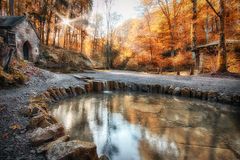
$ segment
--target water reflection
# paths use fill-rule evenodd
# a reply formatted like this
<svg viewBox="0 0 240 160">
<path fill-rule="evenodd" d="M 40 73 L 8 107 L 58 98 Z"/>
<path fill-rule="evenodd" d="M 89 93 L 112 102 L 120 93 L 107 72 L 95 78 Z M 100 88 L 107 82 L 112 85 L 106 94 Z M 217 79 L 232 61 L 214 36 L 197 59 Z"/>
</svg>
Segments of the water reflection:
<svg viewBox="0 0 240 160">
<path fill-rule="evenodd" d="M 236 118 L 239 112 L 230 109 L 226 106 L 218 104 L 211 104 L 204 102 L 181 99 L 156 95 L 139 94 L 119 93 L 108 93 L 104 94 L 94 94 L 65 101 L 52 108 L 52 113 L 57 119 L 61 121 L 69 132 L 72 139 L 79 139 L 85 141 L 93 141 L 97 146 L 98 155 L 104 154 L 108 155 L 112 160 L 155 160 L 164 159 L 168 160 L 183 159 L 187 159 L 191 160 L 196 159 L 212 160 L 217 159 L 236 159 L 234 154 L 223 141 L 223 137 L 239 137 L 240 130 L 237 126 Z"/>
</svg>

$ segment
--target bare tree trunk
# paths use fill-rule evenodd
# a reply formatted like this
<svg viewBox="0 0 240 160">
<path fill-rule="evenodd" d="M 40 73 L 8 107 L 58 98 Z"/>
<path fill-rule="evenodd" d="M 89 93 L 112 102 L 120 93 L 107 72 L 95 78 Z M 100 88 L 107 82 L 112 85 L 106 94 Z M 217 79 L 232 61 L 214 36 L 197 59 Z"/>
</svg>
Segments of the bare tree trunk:
<svg viewBox="0 0 240 160">
<path fill-rule="evenodd" d="M 173 57 L 175 55 L 175 51 L 174 47 L 175 49 L 174 44 L 174 36 L 173 29 L 172 25 L 168 26 L 170 27 L 170 38 L 171 42 L 170 40 L 171 53 L 171 57 Z"/>
<path fill-rule="evenodd" d="M 149 42 L 150 56 L 150 61 L 152 65 L 153 63 L 153 49 L 152 40 L 150 36 L 149 38 Z"/>
<path fill-rule="evenodd" d="M 45 20 L 42 20 L 41 23 L 41 41 L 43 45 L 45 41 L 44 40 L 44 36 L 45 30 L 44 32 L 45 24 Z"/>
<path fill-rule="evenodd" d="M 208 44 L 209 40 L 209 14 L 207 10 L 207 16 L 205 22 L 205 30 L 204 28 L 205 32 L 206 44 Z"/>
<path fill-rule="evenodd" d="M 226 72 L 227 72 L 227 57 L 225 39 L 225 0 L 219 0 L 219 3 L 220 9 L 219 13 L 217 12 L 209 0 L 206 0 L 206 1 L 209 5 L 211 8 L 219 18 L 220 20 L 220 31 L 219 46 L 218 57 L 217 72 L 221 73 Z"/>
<path fill-rule="evenodd" d="M 200 59 L 196 57 L 200 56 L 198 55 L 197 46 L 197 37 L 196 33 L 197 23 L 197 0 L 192 0 L 192 26 L 191 33 L 192 45 L 192 49 L 193 59 L 195 62 L 195 68 L 197 68 L 198 70 L 199 66 L 199 62 L 196 61 Z M 191 66 L 191 70 L 190 75 L 193 75 L 194 73 L 194 66 Z"/>
<path fill-rule="evenodd" d="M 67 37 L 66 39 L 67 35 L 67 27 L 65 27 L 64 32 L 64 36 L 63 40 L 64 38 L 63 48 L 66 48 L 66 41 Z"/>
<path fill-rule="evenodd" d="M 58 36 L 57 35 L 58 39 L 57 37 L 58 42 L 57 40 L 57 46 L 60 47 L 60 30 L 59 28 L 57 32 Z"/>
<path fill-rule="evenodd" d="M 110 56 L 111 52 L 110 54 L 111 50 L 110 48 L 111 43 L 110 40 L 111 42 L 110 38 L 111 34 L 110 36 L 111 29 L 110 31 L 111 23 L 111 14 L 112 4 L 113 0 L 105 0 L 105 4 L 106 10 L 107 11 L 106 14 L 107 31 L 107 36 L 106 51 L 106 69 L 110 69 Z"/>
<path fill-rule="evenodd" d="M 82 54 L 83 50 L 83 32 L 81 27 L 80 34 L 80 51 Z"/>
<path fill-rule="evenodd" d="M 70 27 L 68 27 L 67 40 L 68 44 L 67 42 L 67 48 L 70 49 L 70 35 L 71 37 L 70 31 Z"/>
<path fill-rule="evenodd" d="M 57 32 L 57 16 L 55 16 L 54 30 L 53 44 L 51 45 L 56 46 L 56 42 Z"/>
<path fill-rule="evenodd" d="M 150 10 L 147 6 L 146 9 L 145 8 L 147 15 L 145 16 L 146 22 L 147 20 L 147 25 L 149 34 L 148 41 L 149 45 L 150 57 L 150 63 L 153 64 L 153 48 L 152 43 L 151 30 L 151 26 L 150 21 L 151 23 L 151 17 L 149 9 Z"/>
<path fill-rule="evenodd" d="M 0 16 L 2 16 L 3 15 L 2 10 L 2 0 L 0 0 Z"/>
<path fill-rule="evenodd" d="M 49 40 L 51 28 L 51 20 L 53 15 L 53 11 L 51 9 L 49 16 L 48 15 L 47 26 L 47 30 L 46 41 L 46 45 L 49 45 Z"/>
<path fill-rule="evenodd" d="M 17 14 L 20 15 L 21 13 L 21 4 L 20 0 L 18 0 L 17 3 Z"/>
<path fill-rule="evenodd" d="M 9 12 L 10 16 L 14 16 L 14 0 L 9 0 Z"/>
<path fill-rule="evenodd" d="M 225 4 L 224 0 L 220 0 L 219 3 L 220 1 L 220 10 L 219 14 L 220 22 L 220 40 L 219 45 L 218 62 L 218 67 L 217 72 L 227 72 L 227 57 L 225 41 L 225 25 L 224 27 L 225 23 Z"/>
</svg>

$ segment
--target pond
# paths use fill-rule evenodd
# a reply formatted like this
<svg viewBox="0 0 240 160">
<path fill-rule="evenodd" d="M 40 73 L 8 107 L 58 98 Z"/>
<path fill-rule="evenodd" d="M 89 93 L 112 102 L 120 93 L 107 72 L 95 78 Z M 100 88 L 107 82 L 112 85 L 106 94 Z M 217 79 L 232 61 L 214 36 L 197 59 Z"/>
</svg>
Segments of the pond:
<svg viewBox="0 0 240 160">
<path fill-rule="evenodd" d="M 94 142 L 97 146 L 97 151 L 99 155 L 105 154 L 112 160 L 157 160 L 164 159 L 169 160 L 180 159 L 191 160 L 198 159 L 211 160 L 218 159 L 225 160 L 237 159 L 237 156 L 232 147 L 237 145 L 235 143 L 239 142 L 240 132 L 240 128 L 238 124 L 239 120 L 239 112 L 233 107 L 216 103 L 210 103 L 202 101 L 187 99 L 156 94 L 129 93 L 113 92 L 107 92 L 96 94 L 90 94 L 64 101 L 52 107 L 52 113 L 59 121 L 63 123 L 70 135 L 71 139 L 75 139 Z"/>
</svg>

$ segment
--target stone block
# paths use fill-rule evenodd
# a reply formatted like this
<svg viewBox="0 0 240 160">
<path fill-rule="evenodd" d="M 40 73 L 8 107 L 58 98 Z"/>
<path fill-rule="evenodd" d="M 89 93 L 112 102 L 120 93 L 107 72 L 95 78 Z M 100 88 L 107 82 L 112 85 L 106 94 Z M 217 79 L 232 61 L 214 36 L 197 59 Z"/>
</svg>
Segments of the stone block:
<svg viewBox="0 0 240 160">
<path fill-rule="evenodd" d="M 54 145 L 47 151 L 47 155 L 46 156 L 48 160 L 68 160 L 72 159 L 77 160 L 98 160 L 98 158 L 96 150 L 96 146 L 94 143 L 78 141 L 79 140 L 74 140 L 72 141 L 59 143 L 55 145 Z"/>
<path fill-rule="evenodd" d="M 191 92 L 189 88 L 185 87 L 181 89 L 181 95 L 185 97 L 190 97 L 191 96 Z"/>
<path fill-rule="evenodd" d="M 52 141 L 64 135 L 64 128 L 62 124 L 55 124 L 53 125 L 52 125 L 46 128 L 38 128 L 33 131 L 33 132 L 28 135 L 29 139 L 33 146 L 39 146 L 47 142 Z"/>
<path fill-rule="evenodd" d="M 173 91 L 173 95 L 177 95 L 177 96 L 181 94 L 181 88 L 180 87 L 176 87 Z"/>
<path fill-rule="evenodd" d="M 56 140 L 49 143 L 43 145 L 37 148 L 37 153 L 42 153 L 48 151 L 51 147 L 60 143 L 69 141 L 70 140 L 70 136 L 68 135 L 61 137 Z"/>
<path fill-rule="evenodd" d="M 218 98 L 218 93 L 213 91 L 209 91 L 207 97 L 208 97 L 208 101 L 211 101 L 216 102 Z"/>
<path fill-rule="evenodd" d="M 93 90 L 96 92 L 100 92 L 104 90 L 104 83 L 100 81 L 93 81 Z"/>
</svg>

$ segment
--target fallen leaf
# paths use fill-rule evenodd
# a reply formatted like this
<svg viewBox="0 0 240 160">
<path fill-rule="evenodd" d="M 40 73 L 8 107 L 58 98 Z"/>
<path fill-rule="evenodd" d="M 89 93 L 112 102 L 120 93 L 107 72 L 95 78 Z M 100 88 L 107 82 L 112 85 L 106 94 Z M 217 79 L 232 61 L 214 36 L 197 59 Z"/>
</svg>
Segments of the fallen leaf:
<svg viewBox="0 0 240 160">
<path fill-rule="evenodd" d="M 21 129 L 21 126 L 18 124 L 12 124 L 10 127 L 10 129 L 16 130 L 17 129 Z"/>
</svg>

